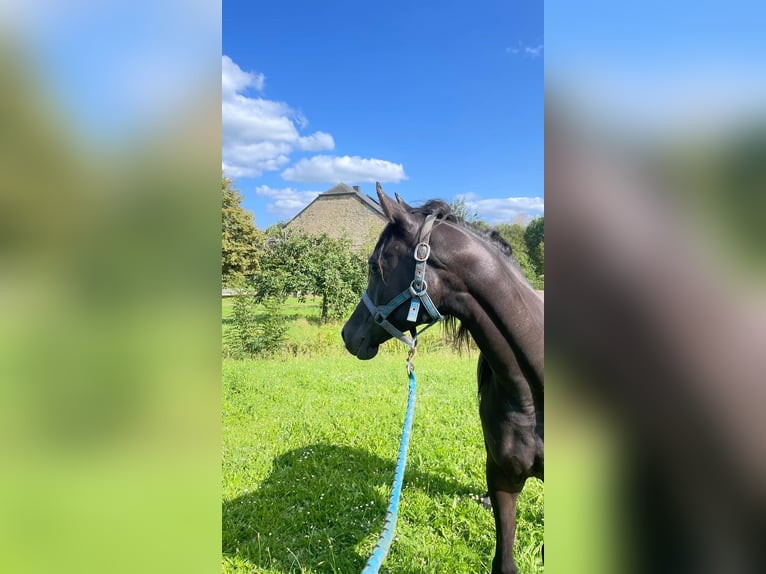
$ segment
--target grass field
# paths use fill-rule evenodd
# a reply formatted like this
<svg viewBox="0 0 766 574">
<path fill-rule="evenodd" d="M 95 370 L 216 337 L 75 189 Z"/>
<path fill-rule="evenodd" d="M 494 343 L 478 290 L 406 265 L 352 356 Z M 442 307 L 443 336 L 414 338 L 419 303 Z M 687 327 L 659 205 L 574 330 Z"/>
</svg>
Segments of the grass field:
<svg viewBox="0 0 766 574">
<path fill-rule="evenodd" d="M 291 349 L 277 358 L 223 361 L 223 571 L 229 573 L 360 573 L 381 529 L 391 487 L 407 397 L 404 346 L 388 342 L 375 360 L 363 362 L 346 353 L 340 340 L 340 325 L 321 326 L 311 316 L 318 313 L 315 302 L 301 304 L 291 300 L 286 310 Z M 459 356 L 440 342 L 438 332 L 429 335 L 416 360 L 418 387 L 413 428 L 395 541 L 381 571 L 393 573 L 487 573 L 494 549 L 493 515 L 476 501 L 484 491 L 484 457 L 475 386 L 476 354 Z M 543 541 L 543 483 L 531 479 L 520 499 L 516 557 L 521 573 L 544 572 L 539 552 Z M 224 300 L 224 329 L 229 304 Z"/>
</svg>

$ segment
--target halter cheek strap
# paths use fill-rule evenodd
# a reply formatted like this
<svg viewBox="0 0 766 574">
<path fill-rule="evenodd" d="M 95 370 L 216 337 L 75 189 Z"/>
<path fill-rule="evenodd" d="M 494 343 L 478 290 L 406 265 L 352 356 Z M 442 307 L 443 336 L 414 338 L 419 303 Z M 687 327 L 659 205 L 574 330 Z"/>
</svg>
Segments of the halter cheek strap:
<svg viewBox="0 0 766 574">
<path fill-rule="evenodd" d="M 413 253 L 416 264 L 414 277 L 408 288 L 397 295 L 386 304 L 377 306 L 373 302 L 366 291 L 362 296 L 362 300 L 372 315 L 375 322 L 393 336 L 412 349 L 416 346 L 418 336 L 435 324 L 443 319 L 427 292 L 427 283 L 425 279 L 426 264 L 430 254 L 429 238 L 435 219 L 435 215 L 428 215 L 419 233 L 419 240 Z M 412 328 L 413 337 L 409 337 L 395 327 L 387 320 L 388 316 L 408 299 L 410 300 L 410 309 L 406 320 L 416 323 L 421 303 L 431 319 L 428 325 L 419 332 Z"/>
</svg>

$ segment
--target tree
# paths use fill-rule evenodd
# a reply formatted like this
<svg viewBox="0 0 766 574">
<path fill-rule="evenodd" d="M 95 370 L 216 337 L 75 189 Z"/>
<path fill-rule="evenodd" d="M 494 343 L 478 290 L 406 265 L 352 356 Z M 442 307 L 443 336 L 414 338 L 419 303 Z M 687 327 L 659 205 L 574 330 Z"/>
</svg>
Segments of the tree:
<svg viewBox="0 0 766 574">
<path fill-rule="evenodd" d="M 322 297 L 321 318 L 323 322 L 342 317 L 352 303 L 357 301 L 366 283 L 366 260 L 363 255 L 352 250 L 348 239 L 334 239 L 326 235 L 315 236 L 302 233 L 287 233 L 283 239 L 271 242 L 264 253 L 260 272 L 256 275 L 255 286 L 259 298 L 284 296 L 288 293 L 295 293 L 302 299 L 309 294 Z"/>
<path fill-rule="evenodd" d="M 449 203 L 452 212 L 457 216 L 467 222 L 477 224 L 486 228 L 487 224 L 481 220 L 478 212 L 474 209 L 468 206 L 464 197 L 459 195 L 456 199 Z"/>
<path fill-rule="evenodd" d="M 230 327 L 225 336 L 225 350 L 232 358 L 244 358 L 258 355 L 265 356 L 271 355 L 279 351 L 283 344 L 287 327 L 282 314 L 284 299 L 279 297 L 267 297 L 261 301 L 265 310 L 265 314 L 260 313 L 257 303 L 251 292 L 251 286 L 240 276 L 232 282 L 235 292 L 233 301 Z"/>
<path fill-rule="evenodd" d="M 536 286 L 538 281 L 538 274 L 536 269 L 529 256 L 526 243 L 524 238 L 526 227 L 518 223 L 507 224 L 502 222 L 495 227 L 500 234 L 511 246 L 514 256 L 518 262 L 526 278 L 531 284 Z"/>
<path fill-rule="evenodd" d="M 263 300 L 270 297 L 285 297 L 289 293 L 296 293 L 302 297 L 312 292 L 312 284 L 310 276 L 307 272 L 306 256 L 312 249 L 311 237 L 303 234 L 287 234 L 281 239 L 274 238 L 267 243 L 260 260 L 260 268 L 254 279 L 257 300 Z"/>
<path fill-rule="evenodd" d="M 238 276 L 249 278 L 258 270 L 259 262 L 259 255 L 263 245 L 263 234 L 259 232 L 255 226 L 254 217 L 252 213 L 241 206 L 243 197 L 240 192 L 232 187 L 232 182 L 222 175 L 222 275 L 224 284 L 229 284 Z"/>
<path fill-rule="evenodd" d="M 287 222 L 280 221 L 267 227 L 264 233 L 266 240 L 284 239 L 285 235 L 285 227 Z"/>
<path fill-rule="evenodd" d="M 322 297 L 321 320 L 325 322 L 332 318 L 336 319 L 342 317 L 350 305 L 357 301 L 366 284 L 366 260 L 362 255 L 351 250 L 350 241 L 346 239 L 337 240 L 324 235 L 316 238 L 315 248 L 312 253 L 313 257 L 312 291 Z"/>
<path fill-rule="evenodd" d="M 524 232 L 524 239 L 529 257 L 535 268 L 537 275 L 544 275 L 544 215 L 532 220 Z"/>
</svg>

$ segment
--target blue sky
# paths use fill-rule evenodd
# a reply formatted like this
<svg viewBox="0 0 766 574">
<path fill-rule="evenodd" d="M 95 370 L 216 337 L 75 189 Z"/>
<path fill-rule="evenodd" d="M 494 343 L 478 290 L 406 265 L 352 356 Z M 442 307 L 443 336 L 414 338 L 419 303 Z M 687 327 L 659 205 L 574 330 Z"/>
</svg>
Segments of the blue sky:
<svg viewBox="0 0 766 574">
<path fill-rule="evenodd" d="M 363 192 L 374 196 L 375 180 L 380 180 L 388 193 L 397 192 L 413 204 L 435 197 L 451 200 L 461 196 L 485 219 L 494 223 L 543 214 L 543 63 L 544 59 L 543 4 L 540 0 L 470 3 L 461 1 L 372 3 L 356 1 L 325 2 L 285 0 L 276 3 L 224 2 L 223 7 L 223 169 L 245 196 L 244 206 L 254 212 L 259 228 L 291 218 L 317 195 L 340 181 L 361 186 Z"/>
<path fill-rule="evenodd" d="M 365 192 L 373 194 L 375 177 L 413 203 L 437 196 L 450 200 L 467 194 L 487 220 L 498 221 L 523 213 L 535 214 L 543 196 L 543 73 L 568 101 L 585 100 L 599 121 L 613 117 L 633 129 L 675 130 L 679 123 L 695 129 L 748 114 L 766 115 L 766 75 L 762 73 L 766 39 L 763 29 L 766 2 L 709 3 L 648 1 L 640 3 L 547 0 L 543 38 L 543 0 L 488 2 L 386 2 L 340 1 L 224 2 L 221 51 L 218 2 L 178 0 L 76 4 L 35 0 L 0 4 L 0 27 L 17 35 L 33 63 L 26 64 L 45 86 L 43 94 L 77 134 L 93 141 L 97 150 L 130 138 L 131 133 L 185 120 L 189 107 L 217 77 L 223 50 L 234 73 L 226 101 L 235 113 L 224 118 L 224 135 L 240 172 L 235 179 L 261 226 L 289 217 L 316 194 L 340 180 L 353 185 L 355 173 Z"/>
<path fill-rule="evenodd" d="M 629 134 L 694 139 L 707 132 L 716 133 L 740 122 L 748 123 L 766 112 L 766 76 L 764 72 L 766 2 L 663 2 L 652 0 L 636 3 L 607 3 L 602 0 L 574 2 L 563 0 L 547 0 L 545 21 L 547 93 L 576 106 L 580 115 L 588 114 L 593 123 L 614 125 Z"/>
</svg>

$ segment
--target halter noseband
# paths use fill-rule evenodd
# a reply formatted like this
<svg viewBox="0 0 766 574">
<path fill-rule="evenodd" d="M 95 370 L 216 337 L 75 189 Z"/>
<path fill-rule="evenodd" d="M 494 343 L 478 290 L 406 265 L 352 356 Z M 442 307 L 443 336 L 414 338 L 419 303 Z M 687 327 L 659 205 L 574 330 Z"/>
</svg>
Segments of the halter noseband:
<svg viewBox="0 0 766 574">
<path fill-rule="evenodd" d="M 375 322 L 393 336 L 412 349 L 416 346 L 418 336 L 427 329 L 443 319 L 427 292 L 427 283 L 425 279 L 426 264 L 430 254 L 430 247 L 429 243 L 430 235 L 436 217 L 432 214 L 427 216 L 419 235 L 419 241 L 413 253 L 416 264 L 414 278 L 406 289 L 392 299 L 385 305 L 374 305 L 366 290 L 362 296 L 362 300 L 372 315 Z M 408 299 L 410 299 L 409 313 L 406 320 L 416 323 L 421 302 L 432 321 L 418 333 L 414 325 L 411 330 L 413 337 L 409 337 L 392 325 L 386 318 Z"/>
</svg>

